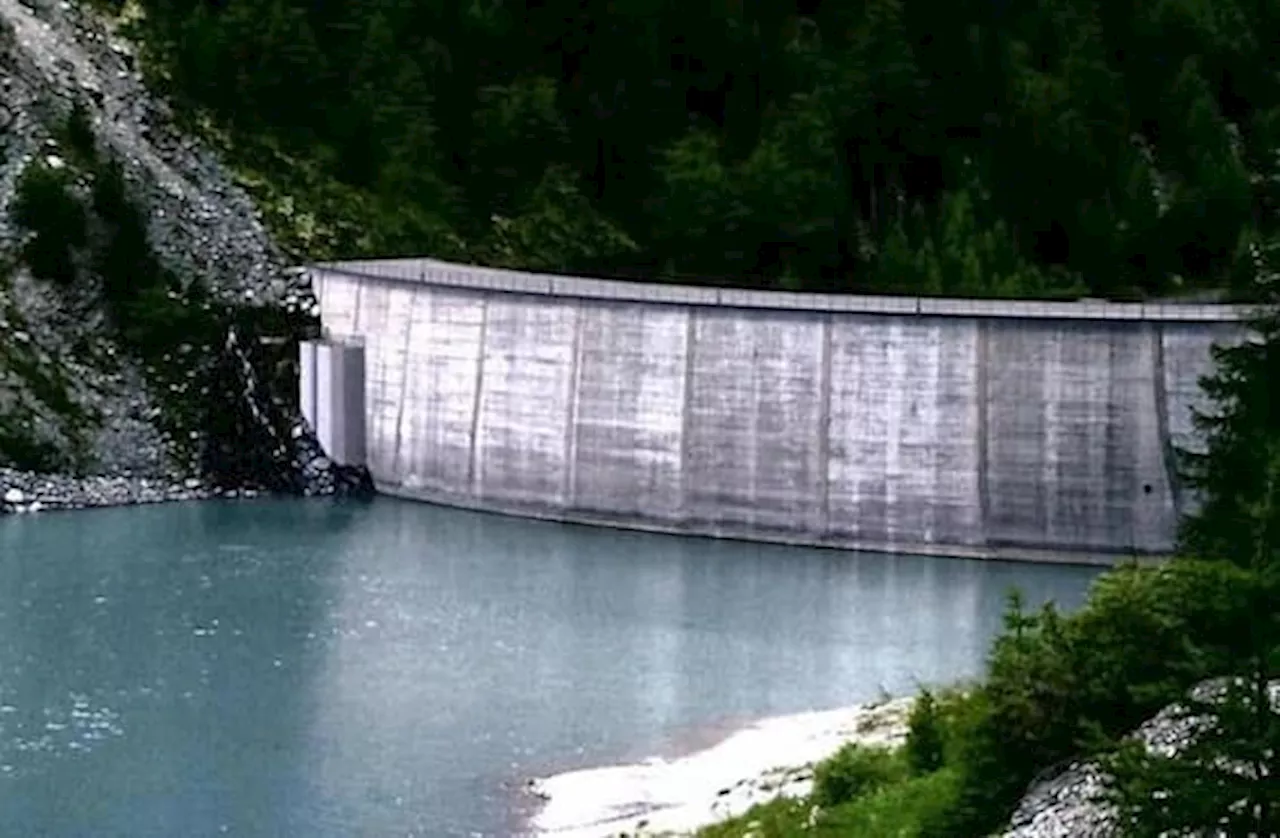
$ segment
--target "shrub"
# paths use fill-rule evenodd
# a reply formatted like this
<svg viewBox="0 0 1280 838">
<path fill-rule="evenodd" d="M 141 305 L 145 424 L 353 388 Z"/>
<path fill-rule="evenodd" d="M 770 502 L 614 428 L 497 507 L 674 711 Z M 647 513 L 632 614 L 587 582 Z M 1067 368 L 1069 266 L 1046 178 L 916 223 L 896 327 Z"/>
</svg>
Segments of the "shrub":
<svg viewBox="0 0 1280 838">
<path fill-rule="evenodd" d="M 8 414 L 0 416 L 0 466 L 10 467 L 42 473 L 65 472 L 71 465 L 65 454 L 49 441 L 39 439 L 24 425 L 30 421 L 31 416 L 11 410 Z"/>
<path fill-rule="evenodd" d="M 909 718 L 909 730 L 905 745 L 905 756 L 909 769 L 913 774 L 922 775 L 938 770 L 943 765 L 943 737 L 942 724 L 937 705 L 932 693 L 926 689 L 918 697 Z"/>
<path fill-rule="evenodd" d="M 937 819 L 940 813 L 952 805 L 958 776 L 954 769 L 945 769 L 925 776 L 903 777 L 866 791 L 855 800 L 813 813 L 813 800 L 777 799 L 754 807 L 741 816 L 700 830 L 697 834 L 700 838 L 739 838 L 748 834 L 765 838 L 915 838 L 927 824 Z"/>
<path fill-rule="evenodd" d="M 1024 614 L 1016 600 L 1011 604 L 1004 631 L 993 646 L 987 682 L 977 691 L 958 732 L 956 763 L 961 772 L 955 806 L 926 834 L 951 837 L 986 833 L 1000 825 L 1037 774 L 1075 756 L 1102 750 L 1222 665 L 1233 639 L 1243 635 L 1248 609 L 1242 605 L 1248 589 L 1243 572 L 1225 563 L 1178 560 L 1158 568 L 1123 567 L 1098 578 L 1087 605 L 1072 617 L 1062 617 L 1051 606 L 1034 615 Z"/>
<path fill-rule="evenodd" d="M 32 234 L 22 249 L 22 256 L 34 276 L 68 286 L 75 278 L 74 249 L 84 245 L 87 237 L 86 214 L 80 203 L 68 190 L 73 176 L 70 171 L 38 160 L 27 167 L 18 183 L 14 214 L 16 223 Z"/>
<path fill-rule="evenodd" d="M 784 797 L 780 797 L 771 801 L 754 806 L 741 816 L 701 829 L 695 834 L 700 838 L 741 838 L 746 834 L 753 834 L 761 838 L 797 838 L 822 834 L 808 828 L 807 823 L 812 806 L 808 801 Z"/>
<path fill-rule="evenodd" d="M 956 794 L 959 775 L 954 769 L 945 769 L 927 775 L 912 777 L 903 781 L 881 787 L 851 803 L 823 813 L 816 830 L 808 830 L 796 834 L 823 836 L 827 838 L 845 838 L 852 835 L 861 838 L 916 838 L 952 806 Z"/>
<path fill-rule="evenodd" d="M 844 747 L 828 760 L 818 765 L 815 771 L 814 782 L 813 803 L 825 808 L 845 803 L 903 778 L 906 773 L 904 761 L 900 755 L 887 749 L 866 747 L 855 744 L 851 744 Z"/>
</svg>

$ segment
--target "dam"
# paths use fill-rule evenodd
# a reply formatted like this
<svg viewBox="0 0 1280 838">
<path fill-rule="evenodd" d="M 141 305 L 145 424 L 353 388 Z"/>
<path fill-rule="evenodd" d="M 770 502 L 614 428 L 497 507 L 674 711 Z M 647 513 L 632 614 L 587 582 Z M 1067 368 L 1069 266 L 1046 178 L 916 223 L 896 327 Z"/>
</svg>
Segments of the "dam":
<svg viewBox="0 0 1280 838">
<path fill-rule="evenodd" d="M 1212 370 L 1211 346 L 1245 338 L 1247 309 L 1229 305 L 1018 301 L 808 294 L 599 280 L 490 269 L 423 258 L 308 265 L 327 339 L 302 346 L 302 405 L 326 446 L 339 460 L 367 464 L 379 492 L 440 504 L 585 524 L 886 552 L 1109 564 L 1126 557 L 1166 554 L 1173 548 L 1179 514 L 1194 502 L 1178 477 L 1176 450 L 1197 445 L 1193 411 L 1206 407 L 1198 379 Z"/>
</svg>

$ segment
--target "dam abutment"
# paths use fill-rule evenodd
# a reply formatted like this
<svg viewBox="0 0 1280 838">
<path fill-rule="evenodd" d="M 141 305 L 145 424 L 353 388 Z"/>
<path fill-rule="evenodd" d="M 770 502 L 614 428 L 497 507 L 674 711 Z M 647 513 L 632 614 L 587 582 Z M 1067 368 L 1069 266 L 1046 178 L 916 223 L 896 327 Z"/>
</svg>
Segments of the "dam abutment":
<svg viewBox="0 0 1280 838">
<path fill-rule="evenodd" d="M 1008 301 L 816 295 L 619 282 L 510 272 L 417 259 L 323 264 L 309 267 L 325 328 L 335 339 L 363 344 L 366 462 L 380 491 L 438 503 L 568 521 L 664 531 L 871 550 L 1102 563 L 1171 551 L 1179 514 L 1188 501 L 1177 479 L 1173 450 L 1196 443 L 1192 409 L 1205 405 L 1198 379 L 1212 369 L 1211 345 L 1244 338 L 1246 309 L 1227 305 Z"/>
</svg>

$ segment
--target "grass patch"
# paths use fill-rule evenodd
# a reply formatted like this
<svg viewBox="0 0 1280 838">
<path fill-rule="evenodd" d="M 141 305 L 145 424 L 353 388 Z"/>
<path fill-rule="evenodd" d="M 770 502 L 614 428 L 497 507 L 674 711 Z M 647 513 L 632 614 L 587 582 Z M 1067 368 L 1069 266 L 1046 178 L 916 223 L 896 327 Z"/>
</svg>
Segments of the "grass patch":
<svg viewBox="0 0 1280 838">
<path fill-rule="evenodd" d="M 949 811 L 956 805 L 962 774 L 954 762 L 962 755 L 961 744 L 972 722 L 974 703 L 971 693 L 953 689 L 934 694 L 926 691 L 917 701 L 910 717 L 907 745 L 896 749 L 849 744 L 815 767 L 813 792 L 805 799 L 780 798 L 754 807 L 739 817 L 700 830 L 697 838 L 739 838 L 749 835 L 759 838 L 850 838 L 923 838 L 934 833 Z"/>
<path fill-rule="evenodd" d="M 896 782 L 879 787 L 851 802 L 820 813 L 814 828 L 798 834 L 825 836 L 859 836 L 863 838 L 916 838 L 923 835 L 953 804 L 956 797 L 959 775 L 955 769 L 944 769 L 921 776 L 907 776 Z"/>
<path fill-rule="evenodd" d="M 786 798 L 780 798 L 755 806 L 743 815 L 703 829 L 696 833 L 697 838 L 738 838 L 752 832 L 761 838 L 787 838 L 791 836 L 812 835 L 806 826 L 812 806 L 807 800 Z"/>
<path fill-rule="evenodd" d="M 900 781 L 908 775 L 908 764 L 902 753 L 883 748 L 870 748 L 854 744 L 845 746 L 832 757 L 815 767 L 813 801 L 816 805 L 826 808 L 846 803 L 863 796 L 870 792 Z"/>
<path fill-rule="evenodd" d="M 742 816 L 699 830 L 697 838 L 740 838 L 751 835 L 761 838 L 899 838 L 916 838 L 923 835 L 955 801 L 959 773 L 953 769 L 944 769 L 920 776 L 900 772 L 863 787 L 851 798 L 835 805 L 819 806 L 816 799 L 793 799 L 781 798 L 754 807 Z M 894 764 L 896 770 L 905 768 L 906 762 L 900 751 L 887 754 L 885 765 Z"/>
</svg>

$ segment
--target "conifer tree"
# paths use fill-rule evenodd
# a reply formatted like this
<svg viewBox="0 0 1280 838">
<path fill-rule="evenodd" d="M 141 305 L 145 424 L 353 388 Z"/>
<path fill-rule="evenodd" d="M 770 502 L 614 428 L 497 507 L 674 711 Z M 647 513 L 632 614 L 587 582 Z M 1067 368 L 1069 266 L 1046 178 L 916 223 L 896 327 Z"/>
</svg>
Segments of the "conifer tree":
<svg viewBox="0 0 1280 838">
<path fill-rule="evenodd" d="M 1113 778 L 1111 800 L 1117 806 L 1122 834 L 1141 838 L 1176 835 L 1280 836 L 1280 680 L 1280 618 L 1274 606 L 1280 585 L 1280 313 L 1276 307 L 1280 285 L 1271 258 L 1277 250 L 1249 245 L 1263 306 L 1259 309 L 1249 341 L 1216 350 L 1217 371 L 1202 383 L 1216 408 L 1196 417 L 1206 439 L 1205 451 L 1188 456 L 1190 484 L 1199 494 L 1200 509 L 1186 519 L 1180 538 L 1185 552 L 1203 558 L 1228 560 L 1247 570 L 1240 598 L 1249 612 L 1248 629 L 1225 664 L 1225 677 L 1198 689 L 1167 719 L 1181 740 L 1176 747 L 1151 747 L 1135 741 L 1122 746 L 1107 762 Z"/>
<path fill-rule="evenodd" d="M 1280 505 L 1264 503 L 1268 476 L 1264 454 L 1280 435 L 1280 242 L 1254 243 L 1244 245 L 1252 262 L 1261 305 L 1251 323 L 1251 335 L 1242 342 L 1214 347 L 1215 373 L 1200 382 L 1213 407 L 1196 415 L 1196 423 L 1206 443 L 1203 451 L 1183 451 L 1183 473 L 1198 508 L 1184 518 L 1179 537 L 1181 554 L 1208 559 L 1225 559 L 1247 568 L 1256 562 L 1258 545 L 1241 534 L 1257 532 L 1258 514 L 1272 517 L 1266 526 L 1268 532 L 1280 532 Z"/>
</svg>

